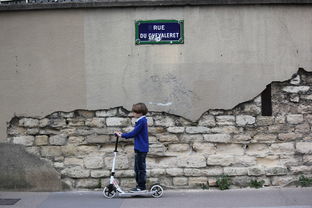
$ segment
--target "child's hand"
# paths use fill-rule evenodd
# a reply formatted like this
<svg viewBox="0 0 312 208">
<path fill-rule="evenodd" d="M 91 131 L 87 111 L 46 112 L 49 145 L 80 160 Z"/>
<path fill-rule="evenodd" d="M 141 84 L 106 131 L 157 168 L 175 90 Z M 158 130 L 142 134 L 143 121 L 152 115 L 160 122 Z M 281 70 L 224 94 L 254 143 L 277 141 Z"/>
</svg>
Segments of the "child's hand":
<svg viewBox="0 0 312 208">
<path fill-rule="evenodd" d="M 114 132 L 115 135 L 119 137 L 121 137 L 122 133 L 120 132 Z"/>
</svg>

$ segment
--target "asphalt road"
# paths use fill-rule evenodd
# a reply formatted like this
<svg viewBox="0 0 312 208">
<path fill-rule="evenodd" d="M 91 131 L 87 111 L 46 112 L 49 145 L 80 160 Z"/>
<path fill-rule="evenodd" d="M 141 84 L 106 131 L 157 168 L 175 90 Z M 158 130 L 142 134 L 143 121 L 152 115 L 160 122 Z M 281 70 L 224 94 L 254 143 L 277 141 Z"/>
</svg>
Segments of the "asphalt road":
<svg viewBox="0 0 312 208">
<path fill-rule="evenodd" d="M 197 208 L 312 208 L 312 188 L 287 188 L 279 189 L 265 188 L 263 189 L 250 189 L 221 191 L 213 190 L 191 190 L 165 191 L 163 198 L 144 198 L 140 197 L 124 198 L 118 198 L 108 199 L 104 198 L 101 192 L 44 192 L 0 192 L 0 199 L 11 198 L 21 198 L 15 205 L 0 205 L 0 208 L 107 208 L 175 208 L 182 208 L 186 207 Z"/>
</svg>

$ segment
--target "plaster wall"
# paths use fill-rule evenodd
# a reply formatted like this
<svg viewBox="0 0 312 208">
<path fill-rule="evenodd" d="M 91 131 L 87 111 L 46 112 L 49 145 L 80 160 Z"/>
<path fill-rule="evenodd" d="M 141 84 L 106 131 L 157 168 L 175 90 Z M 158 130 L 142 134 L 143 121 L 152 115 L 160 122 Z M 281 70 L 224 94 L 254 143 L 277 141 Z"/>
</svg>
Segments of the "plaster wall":
<svg viewBox="0 0 312 208">
<path fill-rule="evenodd" d="M 308 70 L 312 68 L 312 6 L 207 6 L 195 7 L 157 7 L 56 10 L 17 12 L 0 12 L 0 138 L 6 138 L 6 124 L 15 114 L 43 116 L 55 111 L 70 111 L 76 109 L 87 109 L 91 110 L 122 106 L 129 110 L 132 104 L 141 101 L 147 103 L 151 111 L 164 111 L 186 117 L 192 120 L 197 120 L 203 112 L 209 109 L 230 109 L 239 103 L 251 99 L 264 89 L 266 85 L 275 80 L 287 80 L 300 66 Z M 184 19 L 185 43 L 180 45 L 134 45 L 134 21 L 147 19 Z"/>
</svg>

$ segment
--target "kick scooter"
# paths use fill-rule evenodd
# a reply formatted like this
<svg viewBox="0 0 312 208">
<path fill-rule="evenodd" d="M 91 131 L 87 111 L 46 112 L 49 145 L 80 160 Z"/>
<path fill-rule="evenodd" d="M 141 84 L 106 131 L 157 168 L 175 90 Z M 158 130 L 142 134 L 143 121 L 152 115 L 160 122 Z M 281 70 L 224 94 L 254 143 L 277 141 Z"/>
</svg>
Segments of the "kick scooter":
<svg viewBox="0 0 312 208">
<path fill-rule="evenodd" d="M 114 135 L 116 136 L 116 140 L 112 168 L 109 184 L 109 185 L 106 186 L 103 191 L 103 195 L 107 198 L 112 198 L 116 196 L 116 195 L 122 197 L 140 196 L 144 196 L 148 197 L 151 196 L 155 198 L 158 198 L 162 196 L 163 194 L 163 187 L 158 184 L 153 185 L 149 191 L 141 192 L 127 192 L 123 191 L 119 185 L 118 186 L 118 181 L 114 178 L 115 172 L 115 166 L 117 154 L 118 140 L 119 139 L 118 135 Z"/>
</svg>

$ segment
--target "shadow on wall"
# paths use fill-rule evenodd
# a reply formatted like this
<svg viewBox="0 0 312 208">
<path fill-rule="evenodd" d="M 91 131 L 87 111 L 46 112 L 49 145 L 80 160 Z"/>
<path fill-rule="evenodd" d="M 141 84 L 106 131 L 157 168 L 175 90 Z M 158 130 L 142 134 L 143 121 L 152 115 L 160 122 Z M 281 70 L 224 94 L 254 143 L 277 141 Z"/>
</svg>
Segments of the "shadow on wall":
<svg viewBox="0 0 312 208">
<path fill-rule="evenodd" d="M 8 190 L 21 191 L 25 190 L 30 191 L 58 191 L 62 190 L 60 178 L 60 174 L 46 161 L 39 158 L 37 156 L 30 153 L 26 152 L 24 145 L 4 144 L 0 144 L 0 153 L 1 157 L 0 168 L 1 172 L 0 177 L 0 190 Z"/>
<path fill-rule="evenodd" d="M 209 110 L 202 115 L 196 123 L 179 116 L 161 112 L 149 112 L 147 116 L 149 128 L 150 151 L 147 160 L 147 172 L 150 184 L 159 183 L 170 188 L 199 188 L 205 186 L 216 186 L 217 177 L 224 174 L 229 176 L 233 182 L 233 187 L 246 187 L 251 180 L 265 180 L 265 186 L 286 186 L 299 178 L 299 174 L 311 174 L 312 168 L 312 138 L 311 134 L 312 118 L 312 73 L 301 69 L 289 80 L 282 82 L 272 82 L 265 91 L 251 100 L 240 104 L 230 110 L 216 109 Z M 105 187 L 110 171 L 115 138 L 113 134 L 116 131 L 128 131 L 132 129 L 135 121 L 129 117 L 129 112 L 121 107 L 92 111 L 86 110 L 77 110 L 70 112 L 55 112 L 43 118 L 15 117 L 9 122 L 7 144 L 0 144 L 0 154 L 6 156 L 1 159 L 0 169 L 3 173 L 0 177 L 0 185 L 6 189 L 49 190 L 61 190 L 61 183 L 72 189 L 96 189 Z M 119 155 L 116 166 L 118 179 L 123 187 L 131 187 L 135 185 L 133 168 L 133 140 L 122 140 L 120 144 Z"/>
</svg>

